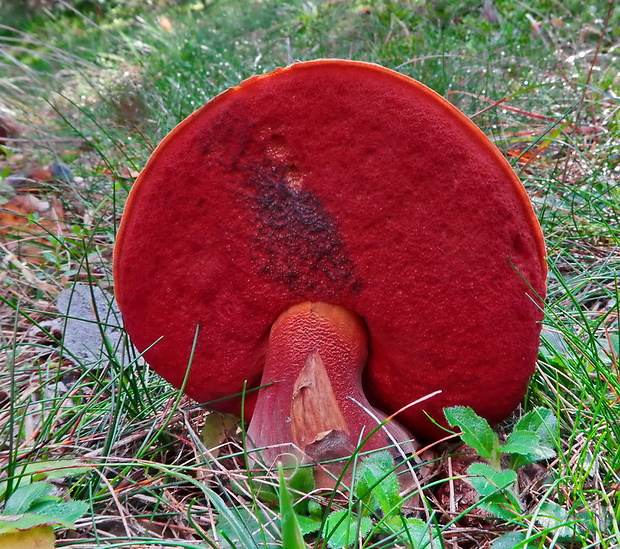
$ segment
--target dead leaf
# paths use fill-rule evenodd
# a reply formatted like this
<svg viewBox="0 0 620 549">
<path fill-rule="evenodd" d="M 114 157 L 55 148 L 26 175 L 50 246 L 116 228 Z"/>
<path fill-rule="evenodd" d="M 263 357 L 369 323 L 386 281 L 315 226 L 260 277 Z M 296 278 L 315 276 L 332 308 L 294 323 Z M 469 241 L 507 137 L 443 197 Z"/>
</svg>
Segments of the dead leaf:
<svg viewBox="0 0 620 549">
<path fill-rule="evenodd" d="M 42 526 L 23 531 L 4 534 L 0 535 L 0 549 L 54 549 L 55 545 L 55 538 L 52 527 L 48 526 Z"/>
<path fill-rule="evenodd" d="M 4 254 L 2 260 L 2 267 L 5 268 L 0 270 L 0 282 L 2 282 L 7 274 L 6 269 L 9 265 L 19 271 L 21 276 L 30 286 L 35 287 L 44 292 L 53 295 L 58 292 L 57 291 L 56 287 L 38 278 L 35 272 L 25 263 L 19 260 L 19 259 L 13 252 L 9 250 L 7 245 L 0 244 L 0 249 Z"/>
<path fill-rule="evenodd" d="M 63 223 L 64 215 L 62 206 L 59 200 L 43 200 L 32 194 L 17 194 L 0 207 L 0 235 L 5 242 L 7 249 L 23 260 L 27 260 L 33 263 L 39 263 L 43 261 L 41 253 L 49 243 L 49 236 L 59 236 L 67 229 Z M 7 241 L 10 235 L 11 240 Z"/>
<path fill-rule="evenodd" d="M 201 431 L 201 439 L 206 448 L 210 450 L 213 456 L 217 458 L 219 455 L 219 447 L 224 443 L 226 439 L 234 433 L 237 427 L 238 419 L 233 415 L 212 411 L 207 416 L 203 427 Z"/>
<path fill-rule="evenodd" d="M 17 194 L 10 201 L 4 204 L 0 210 L 0 234 L 4 235 L 14 229 L 31 234 L 39 234 L 42 232 L 50 232 L 54 234 L 61 234 L 63 229 L 61 221 L 63 217 L 62 207 L 59 202 L 53 200 L 50 202 L 40 199 L 34 195 L 30 194 Z M 32 215 L 37 217 L 36 222 L 28 218 Z"/>
<path fill-rule="evenodd" d="M 136 170 L 129 168 L 124 168 L 121 172 L 118 177 L 124 179 L 135 179 L 139 176 L 140 172 Z"/>
</svg>

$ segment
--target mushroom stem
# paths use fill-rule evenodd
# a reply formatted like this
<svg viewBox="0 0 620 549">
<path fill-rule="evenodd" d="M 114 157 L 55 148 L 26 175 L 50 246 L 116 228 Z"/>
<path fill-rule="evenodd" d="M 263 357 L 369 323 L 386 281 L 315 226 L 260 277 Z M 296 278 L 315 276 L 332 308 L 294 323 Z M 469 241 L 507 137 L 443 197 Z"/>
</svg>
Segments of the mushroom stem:
<svg viewBox="0 0 620 549">
<path fill-rule="evenodd" d="M 260 391 L 247 435 L 253 448 L 260 452 L 261 457 L 269 466 L 278 460 L 306 462 L 317 462 L 348 457 L 386 416 L 371 406 L 364 393 L 361 378 L 368 354 L 366 327 L 360 317 L 344 307 L 320 302 L 306 302 L 291 307 L 278 318 L 271 329 L 261 385 L 267 385 Z M 403 452 L 409 453 L 414 450 L 411 435 L 401 426 L 391 421 L 379 429 L 360 449 L 365 452 L 404 443 Z M 339 468 L 330 467 L 331 472 Z"/>
</svg>

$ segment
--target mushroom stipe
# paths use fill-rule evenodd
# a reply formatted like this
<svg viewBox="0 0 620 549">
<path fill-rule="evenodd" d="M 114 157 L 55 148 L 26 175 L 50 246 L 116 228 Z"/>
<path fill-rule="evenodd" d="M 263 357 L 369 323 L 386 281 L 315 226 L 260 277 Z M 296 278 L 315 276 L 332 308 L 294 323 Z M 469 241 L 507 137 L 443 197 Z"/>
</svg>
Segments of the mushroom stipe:
<svg viewBox="0 0 620 549">
<path fill-rule="evenodd" d="M 443 407 L 467 405 L 494 424 L 510 414 L 523 397 L 537 357 L 546 279 L 545 247 L 541 231 L 524 188 L 500 152 L 471 121 L 439 95 L 414 80 L 374 64 L 329 59 L 295 64 L 245 81 L 218 96 L 180 123 L 157 147 L 130 193 L 115 248 L 115 289 L 127 331 L 152 368 L 178 388 L 191 367 L 184 390 L 191 398 L 225 412 L 242 413 L 240 397 L 221 399 L 259 385 L 270 385 L 246 396 L 244 413 L 250 421 L 249 435 L 256 447 L 278 448 L 262 452 L 269 462 L 292 448 L 300 459 L 316 460 L 350 453 L 381 419 L 437 390 L 442 393 L 406 410 L 368 440 L 364 449 L 370 450 L 415 437 L 431 441 L 445 434 L 429 417 L 444 426 Z M 190 356 L 197 325 L 201 327 L 191 363 Z"/>
</svg>

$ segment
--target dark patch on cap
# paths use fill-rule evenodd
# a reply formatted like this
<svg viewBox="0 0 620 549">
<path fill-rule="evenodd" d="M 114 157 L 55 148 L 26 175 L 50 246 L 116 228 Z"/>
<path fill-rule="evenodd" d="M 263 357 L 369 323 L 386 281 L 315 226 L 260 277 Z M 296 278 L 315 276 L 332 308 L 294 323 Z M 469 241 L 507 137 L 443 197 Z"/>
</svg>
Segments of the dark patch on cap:
<svg viewBox="0 0 620 549">
<path fill-rule="evenodd" d="M 347 254 L 345 244 L 340 235 L 336 221 L 326 210 L 319 199 L 309 191 L 302 188 L 292 188 L 288 181 L 288 168 L 284 166 L 267 166 L 256 169 L 248 184 L 252 191 L 248 199 L 256 220 L 257 231 L 254 240 L 253 253 L 261 274 L 283 283 L 292 293 L 301 295 L 320 290 L 328 295 L 349 291 L 357 295 L 361 288 L 361 281 L 354 276 L 354 264 Z"/>
</svg>

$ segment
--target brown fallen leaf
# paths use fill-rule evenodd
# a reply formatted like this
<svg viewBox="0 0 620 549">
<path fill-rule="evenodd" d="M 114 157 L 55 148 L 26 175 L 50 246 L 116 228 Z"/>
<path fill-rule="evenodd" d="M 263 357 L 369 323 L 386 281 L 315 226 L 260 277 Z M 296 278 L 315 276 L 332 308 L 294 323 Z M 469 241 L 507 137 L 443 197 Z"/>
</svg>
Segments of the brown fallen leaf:
<svg viewBox="0 0 620 549">
<path fill-rule="evenodd" d="M 50 201 L 42 200 L 32 194 L 18 194 L 5 203 L 0 210 L 0 234 L 5 235 L 12 230 L 16 229 L 29 234 L 39 234 L 42 232 L 50 232 L 54 234 L 61 234 L 64 229 L 62 222 L 63 216 L 63 212 L 61 204 L 55 200 Z M 29 218 L 30 214 L 38 217 L 36 222 Z"/>
<path fill-rule="evenodd" d="M 43 259 L 40 253 L 48 243 L 48 235 L 61 235 L 66 228 L 63 222 L 64 214 L 61 203 L 57 200 L 43 200 L 32 194 L 17 194 L 8 201 L 0 206 L 0 237 L 6 244 L 7 249 L 16 254 L 19 258 L 28 260 L 34 263 L 40 263 Z"/>
<path fill-rule="evenodd" d="M 119 172 L 114 172 L 108 169 L 101 170 L 103 174 L 111 176 L 114 180 L 134 180 L 139 176 L 140 172 L 131 168 L 124 168 Z"/>
<path fill-rule="evenodd" d="M 136 179 L 140 173 L 139 171 L 129 168 L 124 168 L 119 175 L 119 178 L 126 179 Z"/>
</svg>

